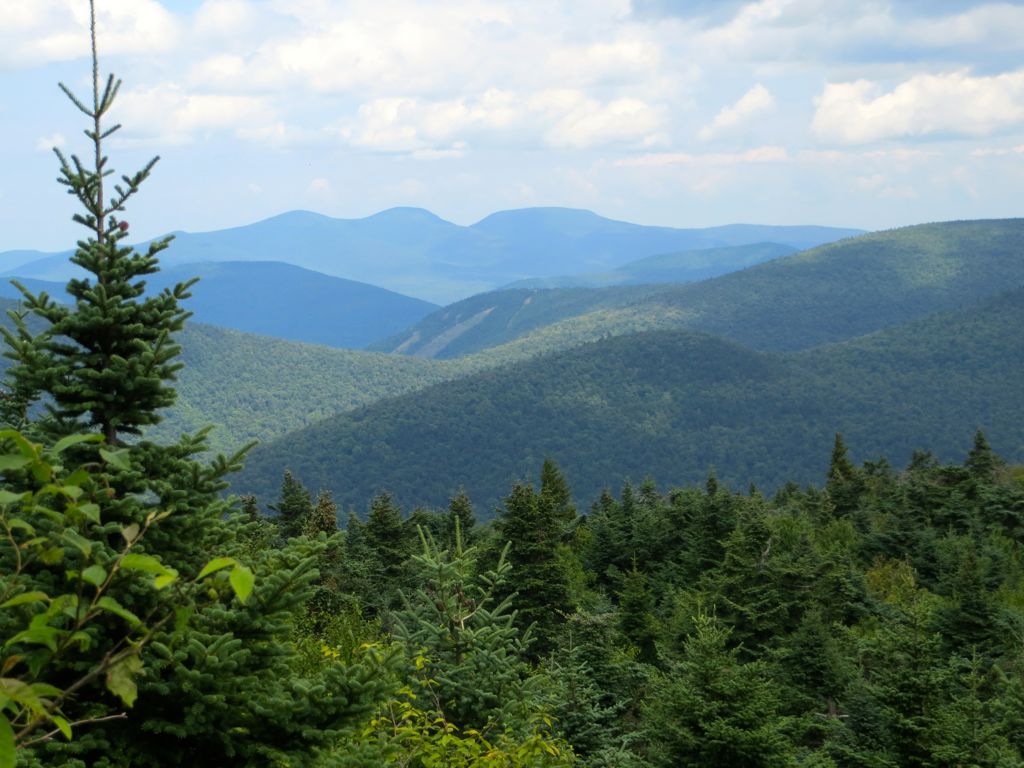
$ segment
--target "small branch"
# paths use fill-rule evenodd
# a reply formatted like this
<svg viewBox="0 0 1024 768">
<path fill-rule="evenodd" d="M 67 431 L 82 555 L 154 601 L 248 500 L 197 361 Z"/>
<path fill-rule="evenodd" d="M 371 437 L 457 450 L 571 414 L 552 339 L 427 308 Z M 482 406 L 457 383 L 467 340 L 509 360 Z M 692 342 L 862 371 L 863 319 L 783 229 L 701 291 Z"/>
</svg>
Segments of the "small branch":
<svg viewBox="0 0 1024 768">
<path fill-rule="evenodd" d="M 121 712 L 117 714 L 95 718 L 85 719 L 73 722 L 69 724 L 69 728 L 115 720 L 127 719 L 127 712 Z M 55 729 L 30 741 L 18 745 L 17 749 L 23 749 L 49 740 L 61 733 L 61 729 Z"/>
</svg>

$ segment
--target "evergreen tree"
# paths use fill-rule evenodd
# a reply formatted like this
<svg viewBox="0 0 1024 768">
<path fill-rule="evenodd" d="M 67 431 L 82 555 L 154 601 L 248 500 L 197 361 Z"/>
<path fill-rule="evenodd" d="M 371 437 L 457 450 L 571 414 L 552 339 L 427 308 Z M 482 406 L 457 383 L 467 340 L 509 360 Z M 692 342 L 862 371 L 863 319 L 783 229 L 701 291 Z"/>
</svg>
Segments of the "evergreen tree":
<svg viewBox="0 0 1024 768">
<path fill-rule="evenodd" d="M 633 569 L 624 575 L 622 590 L 619 594 L 619 622 L 621 631 L 638 650 L 640 660 L 648 664 L 655 664 L 657 660 L 657 651 L 655 645 L 657 630 L 654 615 L 654 601 L 649 588 L 646 575 L 637 570 L 635 563 Z"/>
<path fill-rule="evenodd" d="M 1002 462 L 991 448 L 986 437 L 980 428 L 975 434 L 972 448 L 965 462 L 965 466 L 976 479 L 990 480 L 997 469 L 1002 466 Z"/>
<path fill-rule="evenodd" d="M 837 514 L 849 514 L 856 509 L 861 488 L 861 479 L 860 474 L 849 459 L 848 450 L 840 434 L 836 432 L 827 479 L 826 488 L 833 503 Z"/>
<path fill-rule="evenodd" d="M 571 492 L 564 474 L 553 460 L 547 458 L 542 465 L 540 481 L 540 502 L 546 515 L 550 515 L 555 520 L 568 532 L 576 520 L 577 514 L 571 498 Z"/>
<path fill-rule="evenodd" d="M 517 484 L 506 499 L 504 507 L 495 523 L 496 530 L 502 541 L 509 542 L 508 562 L 511 567 L 512 582 L 515 593 L 513 600 L 519 626 L 524 629 L 533 625 L 536 639 L 535 645 L 531 650 L 535 657 L 543 656 L 553 648 L 566 614 L 572 610 L 568 580 L 558 556 L 562 527 L 561 521 L 546 509 L 532 486 Z"/>
<path fill-rule="evenodd" d="M 367 558 L 367 567 L 369 571 L 370 591 L 365 595 L 366 605 L 372 612 L 383 618 L 388 611 L 400 605 L 400 590 L 405 586 L 407 573 L 405 563 L 413 553 L 413 542 L 409 536 L 410 530 L 403 522 L 401 512 L 394 504 L 390 494 L 382 493 L 374 497 L 365 523 L 360 526 L 359 533 Z"/>
<path fill-rule="evenodd" d="M 460 533 L 452 550 L 441 550 L 424 535 L 422 553 L 412 558 L 418 588 L 403 598 L 403 607 L 393 613 L 395 632 L 411 657 L 421 657 L 418 676 L 424 695 L 435 702 L 437 714 L 460 728 L 511 730 L 523 733 L 528 726 L 530 711 L 540 705 L 539 678 L 529 678 L 525 655 L 531 637 L 516 630 L 510 598 L 498 598 L 512 571 L 503 553 L 494 569 L 476 575 L 476 549 L 463 547 Z"/>
<path fill-rule="evenodd" d="M 338 532 L 338 525 L 337 521 L 338 509 L 337 505 L 333 500 L 331 492 L 327 490 L 321 490 L 318 494 L 316 502 L 311 512 L 302 522 L 302 534 L 315 537 L 319 533 L 332 535 Z"/>
<path fill-rule="evenodd" d="M 169 445 L 129 440 L 160 419 L 158 410 L 173 403 L 177 348 L 173 338 L 188 316 L 177 302 L 187 297 L 188 282 L 146 298 L 143 279 L 158 269 L 156 255 L 169 241 L 157 241 L 140 254 L 125 246 L 124 208 L 153 168 L 155 160 L 109 189 L 105 181 L 112 173 L 101 145 L 116 129 L 101 124 L 121 86 L 111 75 L 103 85 L 97 71 L 95 10 L 90 2 L 93 58 L 93 92 L 90 104 L 63 90 L 88 118 L 93 166 L 58 152 L 62 182 L 85 210 L 74 219 L 90 231 L 71 259 L 88 276 L 71 280 L 66 288 L 74 302 L 64 307 L 25 291 L 26 307 L 49 324 L 39 335 L 31 335 L 23 318 L 8 338 L 14 388 L 23 405 L 40 399 L 51 415 L 28 426 L 35 435 L 93 432 L 100 442 L 76 442 L 65 451 L 69 461 L 97 468 L 89 516 L 102 522 L 107 540 L 138 542 L 134 554 L 151 557 L 195 587 L 207 601 L 149 628 L 153 634 L 131 667 L 119 671 L 138 691 L 127 717 L 92 723 L 74 741 L 44 740 L 23 756 L 32 765 L 105 768 L 139 766 L 310 765 L 317 748 L 332 743 L 353 720 L 369 712 L 383 693 L 382 683 L 367 666 L 333 665 L 308 676 L 298 673 L 290 640 L 294 623 L 312 593 L 318 545 L 252 550 L 248 523 L 223 499 L 224 476 L 238 466 L 239 456 L 201 464 L 194 457 L 205 450 L 204 432 Z M 127 585 L 107 594 L 120 615 L 145 623 L 175 605 L 149 589 L 139 589 Z M 123 705 L 104 690 L 99 679 L 77 689 L 77 699 L 94 712 L 117 711 Z M 114 623 L 97 625 L 80 641 L 98 653 L 115 646 Z M 46 556 L 73 571 L 81 542 L 72 537 Z M 72 680 L 91 668 L 89 659 L 68 660 L 66 673 Z M 21 493 L 21 480 L 8 476 L 4 493 Z M 200 572 L 214 554 L 224 557 L 209 574 Z M 88 578 L 102 579 L 97 569 Z"/>
<path fill-rule="evenodd" d="M 656 689 L 644 713 L 644 729 L 647 739 L 649 761 L 655 767 L 732 768 L 773 768 L 795 764 L 791 746 L 786 735 L 788 720 L 780 714 L 777 689 L 763 660 L 741 663 L 735 650 L 728 650 L 728 631 L 712 616 L 704 614 L 694 618 L 695 632 L 686 640 L 680 662 Z"/>
<path fill-rule="evenodd" d="M 445 524 L 445 532 L 446 538 L 450 545 L 454 546 L 456 535 L 456 527 L 460 530 L 464 541 L 468 542 L 472 540 L 476 519 L 470 498 L 464 489 L 460 488 L 450 501 L 448 513 Z"/>
<path fill-rule="evenodd" d="M 313 505 L 310 492 L 292 474 L 290 470 L 285 470 L 282 482 L 279 501 L 269 508 L 277 514 L 276 520 L 282 537 L 286 539 L 301 535 L 305 521 L 313 515 Z"/>
</svg>

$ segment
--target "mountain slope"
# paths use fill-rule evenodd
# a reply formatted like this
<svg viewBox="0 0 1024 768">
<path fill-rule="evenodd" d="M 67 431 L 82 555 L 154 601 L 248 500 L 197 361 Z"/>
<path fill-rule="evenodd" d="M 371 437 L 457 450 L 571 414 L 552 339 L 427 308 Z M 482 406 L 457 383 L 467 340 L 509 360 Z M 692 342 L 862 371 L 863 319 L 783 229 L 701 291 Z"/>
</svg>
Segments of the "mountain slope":
<svg viewBox="0 0 1024 768">
<path fill-rule="evenodd" d="M 443 304 L 523 278 L 599 270 L 645 256 L 688 248 L 738 244 L 770 240 L 801 247 L 803 242 L 825 243 L 860 231 L 819 227 L 758 227 L 739 225 L 701 230 L 643 226 L 612 221 L 589 212 L 564 209 L 530 209 L 497 213 L 470 227 L 456 225 L 420 208 L 395 208 L 361 219 L 337 219 L 305 211 L 293 211 L 245 226 L 204 233 L 177 233 L 173 246 L 160 255 L 164 268 L 215 261 L 276 261 L 363 282 Z M 0 253 L 0 267 L 6 274 L 48 280 L 63 280 L 75 273 L 66 253 L 31 255 L 25 252 Z"/>
<path fill-rule="evenodd" d="M 926 224 L 847 239 L 697 283 L 659 287 L 633 303 L 566 317 L 548 325 L 518 329 L 480 327 L 477 335 L 484 343 L 492 339 L 512 338 L 498 347 L 463 344 L 460 354 L 479 352 L 495 360 L 522 360 L 542 351 L 563 349 L 603 337 L 642 330 L 689 328 L 723 336 L 762 350 L 796 350 L 859 336 L 940 310 L 958 307 L 1024 284 L 1024 218 Z M 429 344 L 431 336 L 446 333 L 449 328 L 442 322 L 429 327 L 440 315 L 436 312 L 408 333 L 420 332 L 419 345 Z M 497 325 L 501 317 L 485 321 Z"/>
<path fill-rule="evenodd" d="M 180 359 L 185 364 L 175 385 L 178 395 L 177 404 L 163 413 L 164 421 L 150 431 L 150 436 L 171 440 L 182 432 L 192 432 L 211 424 L 216 427 L 210 438 L 214 450 L 231 451 L 253 439 L 268 440 L 346 410 L 453 378 L 473 370 L 471 363 L 460 361 L 444 362 L 337 349 L 258 336 L 197 323 L 188 323 L 178 340 L 184 350 Z M 9 326 L 5 311 L 16 308 L 18 303 L 0 298 L 0 321 Z M 29 320 L 36 332 L 42 328 L 42 320 Z M 6 358 L 0 358 L 0 372 L 11 364 Z"/>
<path fill-rule="evenodd" d="M 373 350 L 433 358 L 450 358 L 503 344 L 539 328 L 553 324 L 567 317 L 574 317 L 603 309 L 629 305 L 658 290 L 650 286 L 623 286 L 603 289 L 560 289 L 556 290 L 510 289 L 479 294 L 438 310 L 410 328 L 369 346 Z"/>
<path fill-rule="evenodd" d="M 754 243 L 744 245 L 697 249 L 650 256 L 630 262 L 608 272 L 590 273 L 544 278 L 532 278 L 511 283 L 507 288 L 566 288 L 571 287 L 596 288 L 628 284 L 686 283 L 700 281 L 738 270 L 779 257 L 790 255 L 799 249 L 778 243 Z"/>
<path fill-rule="evenodd" d="M 197 276 L 201 279 L 191 290 L 192 297 L 184 303 L 198 322 L 285 339 L 344 348 L 361 348 L 383 336 L 395 333 L 418 321 L 438 307 L 432 304 L 366 284 L 322 274 L 291 265 L 275 262 L 213 262 L 172 267 L 150 277 L 147 282 L 148 292 L 155 292 Z M 28 278 L 21 281 L 32 291 L 45 290 L 59 300 L 67 300 L 63 283 Z M 0 279 L 0 296 L 18 298 L 21 294 L 6 280 Z"/>
<path fill-rule="evenodd" d="M 753 481 L 768 488 L 786 480 L 819 481 L 829 458 L 819 452 L 839 430 L 861 458 L 885 454 L 898 463 L 906 461 L 912 449 L 928 445 L 946 459 L 958 459 L 978 426 L 985 427 L 995 448 L 1011 460 L 1024 460 L 1024 404 L 1019 391 L 1024 362 L 1024 289 L 967 309 L 935 315 L 863 338 L 799 353 L 761 353 L 718 338 L 686 331 L 646 333 L 612 338 L 444 384 L 323 421 L 257 449 L 233 487 L 272 499 L 284 468 L 291 468 L 308 486 L 330 488 L 341 503 L 362 508 L 374 492 L 387 488 L 403 505 L 441 505 L 458 486 L 465 486 L 485 517 L 512 481 L 534 475 L 545 457 L 554 457 L 565 469 L 580 500 L 587 503 L 601 488 L 650 471 L 663 483 L 697 482 L 713 467 L 726 482 Z"/>
</svg>

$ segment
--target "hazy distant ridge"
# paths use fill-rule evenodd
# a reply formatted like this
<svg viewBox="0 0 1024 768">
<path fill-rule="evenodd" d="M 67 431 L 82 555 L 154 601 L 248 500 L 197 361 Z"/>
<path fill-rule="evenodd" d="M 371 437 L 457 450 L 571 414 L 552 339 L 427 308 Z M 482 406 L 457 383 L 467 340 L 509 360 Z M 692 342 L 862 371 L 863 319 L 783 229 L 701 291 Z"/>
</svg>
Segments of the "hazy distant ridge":
<svg viewBox="0 0 1024 768">
<path fill-rule="evenodd" d="M 442 304 L 526 278 L 605 271 L 640 258 L 677 251 L 772 241 L 800 249 L 861 233 L 857 230 L 822 227 L 734 225 L 701 229 L 651 227 L 610 220 L 588 211 L 560 208 L 535 208 L 495 213 L 468 228 L 446 221 L 421 208 L 395 208 L 361 219 L 339 219 L 304 211 L 293 211 L 244 226 L 203 233 L 176 233 L 174 245 L 160 256 L 165 268 L 191 263 L 230 261 L 279 261 L 334 276 L 381 286 L 396 292 Z M 67 253 L 49 254 L 27 251 L 0 252 L 2 274 L 61 281 L 73 274 Z"/>
</svg>

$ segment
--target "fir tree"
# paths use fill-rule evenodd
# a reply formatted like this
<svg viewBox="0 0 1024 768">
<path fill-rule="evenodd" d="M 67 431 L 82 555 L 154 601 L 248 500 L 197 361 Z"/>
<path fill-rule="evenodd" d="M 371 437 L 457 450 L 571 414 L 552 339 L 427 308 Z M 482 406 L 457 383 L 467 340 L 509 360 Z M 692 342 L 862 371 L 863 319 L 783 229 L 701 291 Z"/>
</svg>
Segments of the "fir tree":
<svg viewBox="0 0 1024 768">
<path fill-rule="evenodd" d="M 654 665 L 657 661 L 657 651 L 655 645 L 657 631 L 653 613 L 654 603 L 645 574 L 637 570 L 635 562 L 633 568 L 623 576 L 623 589 L 619 594 L 619 622 L 621 631 L 638 650 L 640 661 Z"/>
<path fill-rule="evenodd" d="M 281 536 L 286 539 L 300 535 L 303 531 L 304 521 L 313 514 L 313 505 L 310 492 L 292 474 L 290 470 L 285 470 L 282 482 L 279 502 L 269 507 L 275 513 Z"/>
<path fill-rule="evenodd" d="M 503 553 L 494 569 L 476 574 L 476 549 L 463 547 L 459 531 L 452 550 L 442 550 L 424 536 L 422 553 L 412 558 L 418 587 L 403 599 L 403 607 L 394 613 L 395 632 L 411 656 L 421 656 L 419 679 L 438 709 L 437 714 L 459 727 L 492 730 L 509 729 L 522 732 L 529 722 L 529 712 L 539 704 L 538 678 L 529 679 L 525 656 L 531 637 L 516 630 L 510 598 L 498 598 L 512 571 Z"/>
<path fill-rule="evenodd" d="M 121 214 L 157 161 L 108 188 L 111 173 L 102 143 L 117 129 L 102 125 L 121 84 L 112 76 L 101 82 L 96 51 L 96 11 L 91 3 L 93 90 L 90 104 L 63 90 L 88 118 L 93 165 L 59 154 L 61 181 L 85 209 L 74 218 L 90 231 L 71 259 L 89 275 L 67 284 L 74 303 L 65 307 L 24 291 L 27 307 L 49 324 L 41 334 L 32 336 L 23 317 L 7 339 L 16 365 L 10 370 L 23 405 L 41 399 L 51 415 L 29 426 L 37 434 L 93 431 L 101 441 L 76 443 L 66 453 L 73 461 L 98 468 L 92 514 L 104 524 L 109 540 L 133 540 L 157 516 L 163 518 L 138 545 L 137 554 L 153 556 L 196 588 L 207 602 L 153 627 L 153 637 L 138 655 L 137 697 L 127 717 L 94 724 L 71 743 L 49 739 L 32 748 L 42 766 L 129 766 L 310 765 L 315 750 L 339 739 L 343 728 L 371 710 L 384 688 L 368 666 L 333 665 L 308 676 L 298 673 L 290 640 L 294 624 L 311 595 L 319 544 L 270 549 L 250 547 L 249 526 L 224 497 L 224 476 L 238 466 L 240 455 L 201 464 L 194 457 L 205 450 L 204 432 L 167 446 L 147 440 L 127 441 L 160 420 L 159 410 L 173 403 L 177 348 L 173 338 L 188 316 L 177 302 L 187 296 L 188 282 L 154 296 L 144 296 L 144 278 L 158 270 L 157 254 L 169 241 L 157 241 L 140 254 L 124 245 L 128 227 Z M 168 607 L 153 590 L 134 589 L 128 584 L 107 594 L 123 614 L 148 620 Z M 96 681 L 76 692 L 85 706 L 108 712 L 118 706 Z M 199 580 L 200 569 L 216 554 L 235 564 L 229 581 L 227 568 Z M 103 625 L 89 632 L 88 645 L 100 653 L 114 643 Z M 67 552 L 57 549 L 51 556 L 73 562 L 73 538 Z M 71 666 L 66 673 L 77 676 L 82 667 Z M 244 556 L 252 570 L 236 564 Z"/>
<path fill-rule="evenodd" d="M 519 625 L 523 628 L 534 626 L 536 642 L 532 652 L 537 656 L 544 655 L 552 649 L 564 620 L 564 615 L 572 610 L 568 580 L 558 556 L 562 527 L 560 519 L 549 513 L 532 486 L 517 484 L 506 499 L 504 507 L 495 523 L 496 530 L 502 540 L 510 544 L 508 558 L 513 579 L 515 595 L 513 604 L 517 612 Z"/>
<path fill-rule="evenodd" d="M 460 530 L 464 541 L 469 542 L 472 538 L 476 519 L 470 498 L 464 489 L 460 488 L 450 501 L 448 513 L 445 523 L 445 533 L 448 543 L 454 546 L 456 535 L 456 527 Z"/>
<path fill-rule="evenodd" d="M 739 766 L 773 768 L 795 764 L 790 743 L 786 736 L 788 720 L 780 714 L 777 687 L 770 678 L 765 663 L 761 661 L 742 663 L 734 650 L 728 650 L 728 631 L 714 618 L 705 614 L 694 618 L 695 631 L 685 642 L 681 660 L 656 690 L 644 714 L 649 759 L 652 765 L 666 767 L 735 768 Z"/>
<path fill-rule="evenodd" d="M 990 480 L 997 469 L 1002 466 L 1002 462 L 991 448 L 986 437 L 981 429 L 978 429 L 975 434 L 972 448 L 965 462 L 966 467 L 974 477 L 984 480 Z"/>
<path fill-rule="evenodd" d="M 302 522 L 302 534 L 315 537 L 319 533 L 332 535 L 338 532 L 338 524 L 337 520 L 338 508 L 329 490 L 322 490 L 318 493 L 315 505 L 310 513 Z"/>
<path fill-rule="evenodd" d="M 833 503 L 837 514 L 849 514 L 856 509 L 861 488 L 861 476 L 849 458 L 848 450 L 840 433 L 836 433 L 832 451 L 827 479 L 826 488 Z"/>
<path fill-rule="evenodd" d="M 577 515 L 567 480 L 561 470 L 553 460 L 547 458 L 542 465 L 540 480 L 540 502 L 546 515 L 550 516 L 555 520 L 568 532 L 576 520 Z"/>
</svg>

